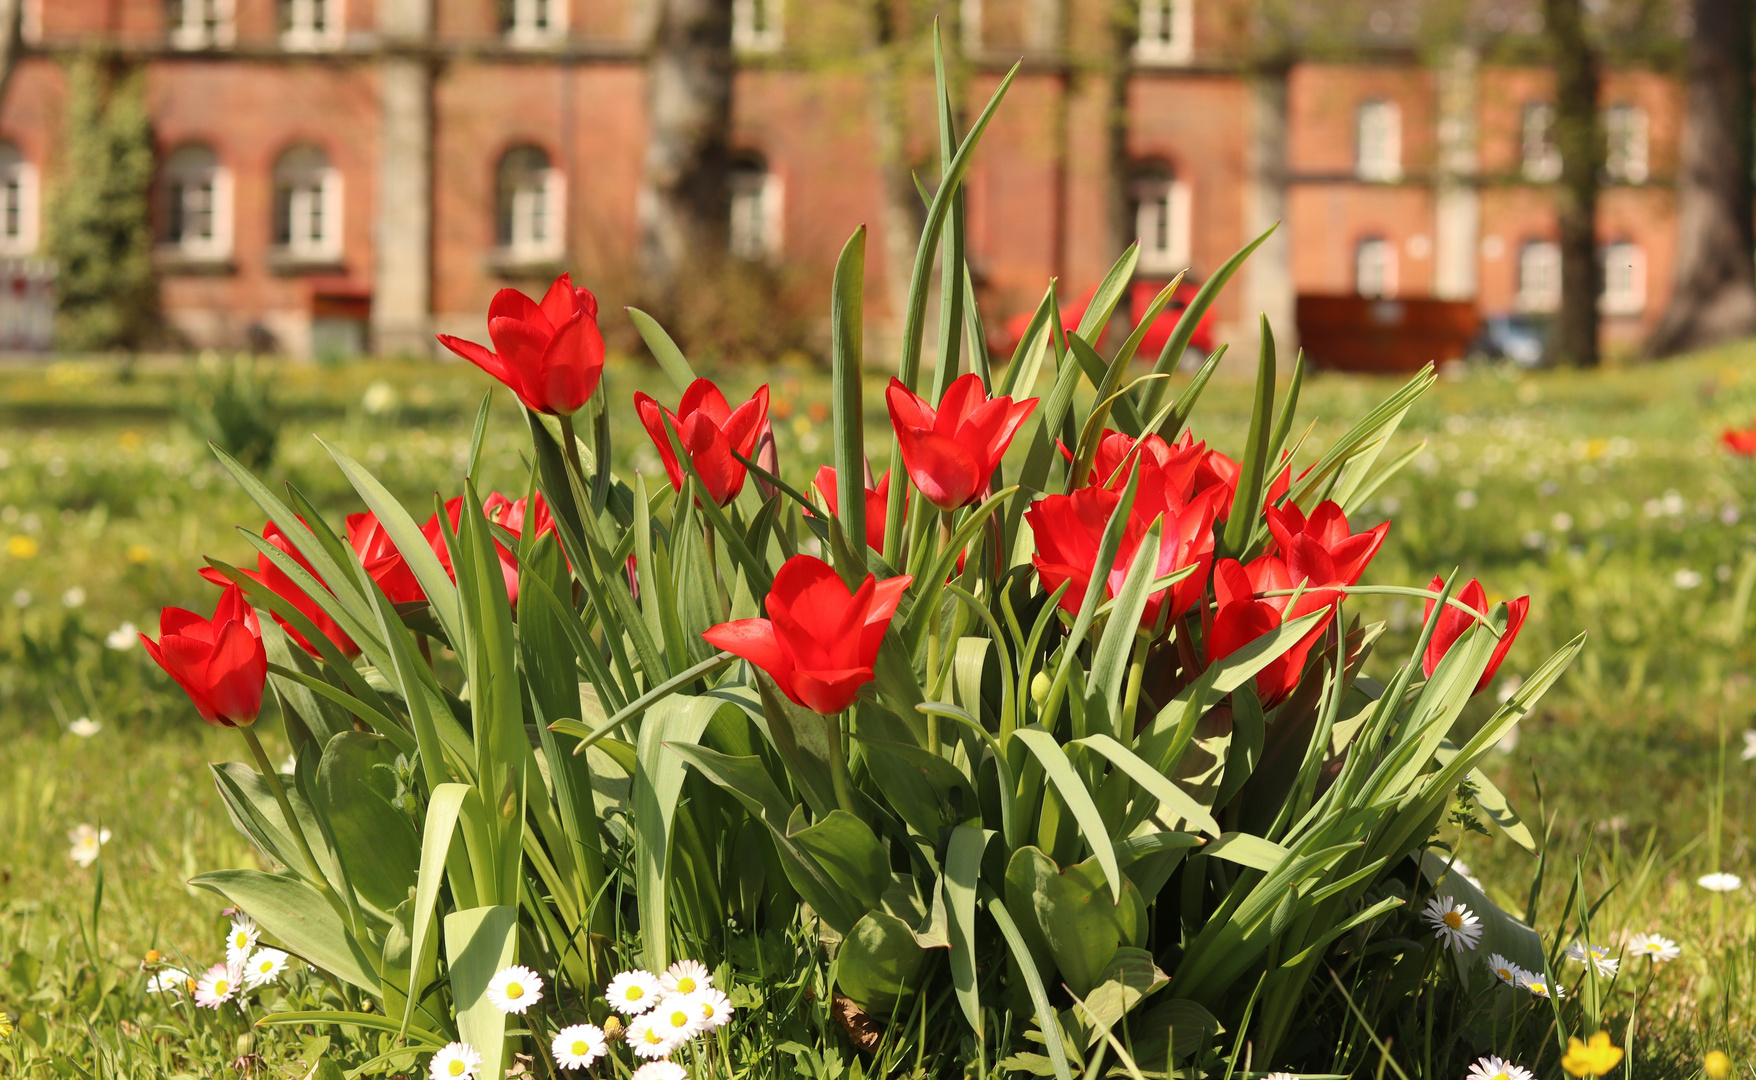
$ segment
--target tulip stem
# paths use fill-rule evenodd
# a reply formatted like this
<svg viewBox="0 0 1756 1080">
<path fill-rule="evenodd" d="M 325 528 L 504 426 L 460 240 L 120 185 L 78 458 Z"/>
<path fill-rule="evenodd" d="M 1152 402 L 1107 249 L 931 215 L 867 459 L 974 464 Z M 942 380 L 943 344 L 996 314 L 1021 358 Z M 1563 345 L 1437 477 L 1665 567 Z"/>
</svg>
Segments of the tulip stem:
<svg viewBox="0 0 1756 1080">
<path fill-rule="evenodd" d="M 1152 635 L 1147 632 L 1137 632 L 1135 645 L 1126 686 L 1121 718 L 1116 735 L 1126 745 L 1131 745 L 1135 732 L 1135 721 L 1146 662 Z"/>
<path fill-rule="evenodd" d="M 844 811 L 859 817 L 852 792 L 848 758 L 850 744 L 848 729 L 852 711 L 845 711 L 837 717 L 836 739 L 837 744 L 831 757 L 831 776 L 833 789 L 837 803 Z"/>
<path fill-rule="evenodd" d="M 357 925 L 358 913 L 349 906 L 344 909 L 340 899 L 322 872 L 302 827 L 294 811 L 278 773 L 274 768 L 252 726 L 238 727 L 253 755 L 259 772 L 270 789 L 283 816 L 284 822 L 299 849 L 313 883 L 331 905 L 351 925 Z"/>
<path fill-rule="evenodd" d="M 578 448 L 578 442 L 571 414 L 561 414 L 558 419 L 561 430 L 564 456 L 574 475 L 578 477 L 581 490 L 589 490 Z"/>
</svg>

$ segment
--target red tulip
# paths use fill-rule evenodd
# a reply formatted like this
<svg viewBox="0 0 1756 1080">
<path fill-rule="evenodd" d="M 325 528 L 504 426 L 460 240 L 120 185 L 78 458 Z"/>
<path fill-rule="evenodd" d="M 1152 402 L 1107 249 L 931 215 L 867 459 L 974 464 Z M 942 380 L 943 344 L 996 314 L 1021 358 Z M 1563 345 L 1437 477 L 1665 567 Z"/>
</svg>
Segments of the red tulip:
<svg viewBox="0 0 1756 1080">
<path fill-rule="evenodd" d="M 1197 495 L 1211 490 L 1215 492 L 1216 520 L 1223 522 L 1229 519 L 1242 466 L 1230 457 L 1216 450 L 1207 450 L 1205 442 L 1195 443 L 1191 432 L 1185 431 L 1177 443 L 1173 444 L 1173 450 L 1179 453 L 1195 452 L 1199 455 L 1191 490 Z M 1272 506 L 1279 502 L 1290 488 L 1291 479 L 1290 466 L 1285 466 L 1279 475 L 1270 481 L 1265 492 L 1264 506 Z"/>
<path fill-rule="evenodd" d="M 374 514 L 367 512 L 349 515 L 346 519 L 347 537 L 367 573 L 392 603 L 423 602 L 426 598 L 414 574 Z"/>
<path fill-rule="evenodd" d="M 535 532 L 533 538 L 556 530 L 555 521 L 543 495 L 539 492 L 534 495 L 534 511 L 527 511 L 527 499 L 510 500 L 498 492 L 493 492 L 484 503 L 484 512 L 488 519 L 495 522 L 514 536 L 522 539 L 527 520 L 535 522 Z"/>
<path fill-rule="evenodd" d="M 223 727 L 245 727 L 254 722 L 260 711 L 267 673 L 267 661 L 258 619 L 235 584 L 226 587 L 210 620 L 184 609 L 171 607 L 161 610 L 160 639 L 156 642 L 140 634 L 146 652 L 185 690 L 206 723 Z"/>
<path fill-rule="evenodd" d="M 868 487 L 864 489 L 865 499 L 865 526 L 868 548 L 882 552 L 884 544 L 888 496 L 890 487 L 890 476 L 888 470 L 878 480 L 876 488 Z M 829 511 L 832 515 L 839 514 L 837 471 L 833 466 L 825 465 L 820 467 L 814 479 L 814 485 L 825 500 Z"/>
<path fill-rule="evenodd" d="M 1729 451 L 1740 456 L 1749 456 L 1756 455 L 1756 428 L 1745 430 L 1728 429 L 1722 432 L 1720 439 L 1722 443 Z"/>
<path fill-rule="evenodd" d="M 852 594 L 830 565 L 806 554 L 790 558 L 777 573 L 765 605 L 770 618 L 746 619 L 716 625 L 702 635 L 709 644 L 746 659 L 768 673 L 791 701 L 824 715 L 840 714 L 854 702 L 860 688 L 872 680 L 874 663 L 885 631 L 911 578 L 908 574 L 879 582 L 870 574 Z"/>
<path fill-rule="evenodd" d="M 1429 679 L 1453 644 L 1479 620 L 1448 604 L 1440 615 L 1423 657 L 1423 672 Z M 1508 602 L 1508 619 L 1505 631 L 1496 644 L 1487 666 L 1472 693 L 1478 693 L 1487 686 L 1505 658 L 1528 614 L 1529 596 L 1522 596 Z M 1472 579 L 1454 595 L 1456 599 L 1480 612 L 1486 613 L 1488 609 L 1487 595 L 1477 579 Z M 1427 588 L 1436 592 L 1444 588 L 1443 578 L 1436 575 Z M 1435 600 L 1428 599 L 1422 619 L 1430 618 Z"/>
<path fill-rule="evenodd" d="M 1106 430 L 1100 439 L 1086 483 L 1119 492 L 1127 486 L 1134 463 L 1138 461 L 1141 474 L 1140 491 L 1168 491 L 1168 501 L 1187 502 L 1202 463 L 1204 445 L 1182 443 L 1172 446 L 1154 433 L 1138 439 L 1121 432 Z M 1071 461 L 1071 456 L 1063 445 L 1062 451 Z"/>
<path fill-rule="evenodd" d="M 455 582 L 456 576 L 448 546 L 437 513 L 422 528 L 423 533 L 448 576 Z M 519 570 L 515 553 L 497 540 L 495 546 L 506 590 L 513 605 L 517 603 Z M 496 511 L 505 512 L 516 505 L 520 523 L 524 517 L 523 500 L 513 503 L 495 491 L 484 503 L 484 513 L 492 520 Z M 447 501 L 445 508 L 451 531 L 454 536 L 459 529 L 464 498 L 460 496 Z"/>
<path fill-rule="evenodd" d="M 1140 545 L 1155 519 L 1162 521 L 1159 554 L 1153 575 L 1162 577 L 1182 567 L 1193 565 L 1198 569 L 1178 583 L 1151 595 L 1141 619 L 1141 626 L 1156 626 L 1168 600 L 1170 619 L 1178 618 L 1193 607 L 1203 595 L 1214 548 L 1212 499 L 1204 497 L 1185 505 L 1166 507 L 1160 499 L 1155 506 L 1144 494 L 1138 494 L 1113 563 L 1103 583 L 1103 599 L 1119 595 Z M 1077 614 L 1091 584 L 1090 577 L 1107 523 L 1122 496 L 1102 487 L 1085 487 L 1067 495 L 1052 495 L 1036 501 L 1023 515 L 1033 531 L 1037 552 L 1032 557 L 1044 589 L 1052 592 L 1064 582 L 1073 582 L 1058 603 L 1069 614 Z"/>
<path fill-rule="evenodd" d="M 1254 684 L 1265 708 L 1285 699 L 1297 685 L 1309 653 L 1332 618 L 1334 592 L 1313 591 L 1302 594 L 1295 606 L 1292 595 L 1261 597 L 1260 593 L 1294 588 L 1298 583 L 1280 559 L 1270 555 L 1257 558 L 1246 567 L 1233 558 L 1216 562 L 1213 575 L 1217 608 L 1206 636 L 1209 661 L 1220 660 L 1288 621 L 1325 608 L 1331 610 L 1300 641 L 1257 673 Z"/>
<path fill-rule="evenodd" d="M 257 571 L 243 570 L 246 575 L 269 589 L 307 617 L 344 657 L 351 659 L 359 655 L 360 649 L 331 616 L 280 568 L 264 554 L 259 553 Z M 289 557 L 327 589 L 327 584 L 273 520 L 264 525 L 262 537 Z M 322 659 L 322 652 L 299 631 L 278 615 L 272 616 L 297 645 L 315 658 Z M 216 570 L 209 568 L 200 572 L 204 578 L 223 587 L 231 584 L 230 580 Z"/>
<path fill-rule="evenodd" d="M 685 474 L 673 452 L 666 427 L 673 428 L 702 481 L 710 498 L 723 507 L 741 492 L 747 469 L 732 452 L 750 459 L 767 424 L 769 394 L 767 385 L 760 387 L 749 401 L 732 410 L 719 388 L 708 379 L 697 379 L 685 391 L 675 414 L 641 391 L 633 395 L 639 417 L 657 448 L 673 487 L 681 491 Z"/>
<path fill-rule="evenodd" d="M 1294 582 L 1306 581 L 1312 586 L 1355 584 L 1380 547 L 1389 529 L 1389 522 L 1384 522 L 1362 534 L 1351 534 L 1345 514 L 1340 506 L 1332 501 L 1326 501 L 1317 507 L 1309 519 L 1291 502 L 1266 508 L 1265 515 L 1274 544 L 1269 550 L 1283 559 Z"/>
<path fill-rule="evenodd" d="M 574 287 L 569 274 L 558 276 L 539 304 L 512 288 L 499 290 L 488 310 L 488 333 L 497 351 L 446 334 L 437 339 L 455 354 L 466 358 L 513 390 L 532 411 L 569 416 L 588 402 L 600 383 L 605 354 L 605 343 L 597 323 L 598 304 L 590 290 Z"/>
<path fill-rule="evenodd" d="M 1037 398 L 1014 403 L 1010 397 L 988 398 L 979 376 L 972 373 L 952 382 L 936 411 L 894 377 L 886 390 L 888 409 L 910 479 L 930 503 L 941 510 L 952 510 L 978 499 L 988 488 L 992 474 L 1020 426 L 1036 407 Z"/>
</svg>

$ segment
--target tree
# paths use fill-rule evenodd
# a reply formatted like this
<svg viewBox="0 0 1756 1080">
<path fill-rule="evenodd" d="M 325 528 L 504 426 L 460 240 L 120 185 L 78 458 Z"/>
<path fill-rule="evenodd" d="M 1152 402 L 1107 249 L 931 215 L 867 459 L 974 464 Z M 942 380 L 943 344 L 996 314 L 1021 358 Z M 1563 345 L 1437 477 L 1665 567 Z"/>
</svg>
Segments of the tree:
<svg viewBox="0 0 1756 1080">
<path fill-rule="evenodd" d="M 151 257 L 152 234 L 148 199 L 153 172 L 153 144 L 140 72 L 111 73 L 90 56 L 76 62 L 71 73 L 65 163 L 49 207 L 48 252 L 58 263 L 56 340 L 70 350 L 140 349 L 156 327 L 157 292 Z"/>
<path fill-rule="evenodd" d="M 717 271 L 726 253 L 730 211 L 730 134 L 734 68 L 731 0 L 654 0 L 655 20 L 648 70 L 648 103 L 652 129 L 645 160 L 641 208 L 641 269 L 647 286 L 662 306 L 675 306 L 690 273 Z"/>
<path fill-rule="evenodd" d="M 1561 298 L 1551 344 L 1559 363 L 1592 368 L 1599 364 L 1598 305 L 1601 272 L 1598 261 L 1595 226 L 1603 148 L 1598 116 L 1598 57 L 1585 29 L 1580 0 L 1544 0 L 1544 31 L 1557 84 L 1554 130 L 1562 167 L 1556 198 L 1562 279 Z"/>
<path fill-rule="evenodd" d="M 1679 177 L 1678 257 L 1671 301 L 1646 347 L 1651 356 L 1665 356 L 1756 333 L 1756 226 L 1753 222 L 1753 136 L 1752 93 L 1753 17 L 1749 0 L 1696 0 L 1689 59 L 1689 98 L 1683 130 Z"/>
</svg>

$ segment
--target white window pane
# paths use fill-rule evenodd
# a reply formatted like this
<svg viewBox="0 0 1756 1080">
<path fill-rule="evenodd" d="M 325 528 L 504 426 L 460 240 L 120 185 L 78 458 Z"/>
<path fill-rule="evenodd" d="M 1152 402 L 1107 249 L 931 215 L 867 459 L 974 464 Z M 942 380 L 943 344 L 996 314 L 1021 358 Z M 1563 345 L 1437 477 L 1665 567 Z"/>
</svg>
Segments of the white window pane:
<svg viewBox="0 0 1756 1080">
<path fill-rule="evenodd" d="M 1359 178 L 1372 181 L 1393 181 L 1401 178 L 1400 111 L 1395 102 L 1369 101 L 1359 107 L 1356 118 L 1357 150 L 1356 165 Z"/>
<path fill-rule="evenodd" d="M 1370 238 L 1359 242 L 1356 248 L 1355 266 L 1356 291 L 1360 296 L 1372 298 L 1387 298 L 1395 296 L 1397 273 L 1396 252 L 1392 244 L 1382 238 Z"/>
<path fill-rule="evenodd" d="M 1145 63 L 1182 64 L 1190 62 L 1193 56 L 1193 0 L 1139 0 L 1136 57 Z"/>
</svg>

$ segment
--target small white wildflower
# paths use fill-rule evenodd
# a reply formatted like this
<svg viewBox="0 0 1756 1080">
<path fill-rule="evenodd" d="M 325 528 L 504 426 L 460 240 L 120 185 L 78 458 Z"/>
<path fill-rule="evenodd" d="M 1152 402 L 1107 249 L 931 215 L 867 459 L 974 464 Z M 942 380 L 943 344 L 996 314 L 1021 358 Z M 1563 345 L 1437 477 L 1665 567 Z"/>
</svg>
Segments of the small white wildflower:
<svg viewBox="0 0 1756 1080">
<path fill-rule="evenodd" d="M 102 723 L 83 716 L 71 721 L 68 729 L 71 734 L 82 739 L 88 739 L 98 734 L 102 727 Z"/>
<path fill-rule="evenodd" d="M 591 1024 L 578 1024 L 564 1028 L 555 1035 L 551 1048 L 556 1064 L 563 1069 L 575 1069 L 588 1068 L 607 1052 L 607 1039 L 601 1028 Z"/>
<path fill-rule="evenodd" d="M 1481 1058 L 1471 1065 L 1466 1080 L 1533 1080 L 1533 1075 L 1529 1070 L 1511 1063 L 1497 1056 L 1488 1055 Z"/>
<path fill-rule="evenodd" d="M 629 1024 L 624 1038 L 635 1055 L 648 1060 L 666 1057 L 676 1048 L 677 1043 L 667 1037 L 650 1011 L 636 1016 Z"/>
<path fill-rule="evenodd" d="M 228 964 L 220 963 L 213 966 L 197 981 L 194 993 L 195 1001 L 198 1007 L 217 1009 L 237 994 L 240 980 L 238 972 Z"/>
<path fill-rule="evenodd" d="M 61 597 L 63 605 L 70 609 L 77 608 L 83 605 L 87 598 L 86 591 L 81 587 L 76 585 L 65 590 Z"/>
<path fill-rule="evenodd" d="M 452 1042 L 433 1055 L 429 1069 L 431 1080 L 471 1080 L 482 1066 L 481 1054 L 468 1043 Z"/>
<path fill-rule="evenodd" d="M 260 938 L 260 928 L 253 918 L 247 915 L 241 915 L 232 921 L 227 935 L 226 946 L 228 961 L 241 966 L 255 948 Z"/>
<path fill-rule="evenodd" d="M 693 995 L 705 1029 L 715 1029 L 723 1026 L 732 1020 L 735 1009 L 727 996 L 717 989 L 710 988 Z"/>
<path fill-rule="evenodd" d="M 646 1011 L 656 1004 L 662 992 L 662 987 L 657 977 L 645 970 L 637 969 L 616 974 L 606 989 L 606 997 L 612 1008 L 628 1016 L 634 1016 Z"/>
<path fill-rule="evenodd" d="M 692 994 L 672 994 L 665 997 L 649 1015 L 654 1028 L 664 1038 L 678 1045 L 698 1035 L 704 1028 L 702 1009 Z"/>
<path fill-rule="evenodd" d="M 1524 971 L 1518 964 L 1498 953 L 1493 953 L 1488 957 L 1487 964 L 1490 971 L 1503 983 L 1510 986 L 1517 986 Z"/>
<path fill-rule="evenodd" d="M 147 992 L 157 994 L 171 994 L 180 997 L 193 991 L 194 977 L 187 972 L 176 968 L 165 968 L 149 978 L 146 985 Z"/>
<path fill-rule="evenodd" d="M 1692 569 L 1686 568 L 1679 568 L 1673 575 L 1673 583 L 1679 590 L 1691 590 L 1702 584 L 1703 580 L 1702 574 Z"/>
<path fill-rule="evenodd" d="M 651 1061 L 642 1066 L 632 1074 L 631 1080 L 687 1080 L 688 1074 L 683 1065 L 667 1060 Z"/>
<path fill-rule="evenodd" d="M 89 867 L 98 859 L 102 845 L 110 841 L 111 833 L 107 828 L 99 829 L 89 824 L 81 823 L 67 833 L 70 844 L 69 858 L 81 867 Z"/>
<path fill-rule="evenodd" d="M 288 954 L 281 950 L 270 948 L 261 948 L 252 953 L 244 967 L 243 974 L 245 988 L 250 989 L 274 983 L 288 965 Z"/>
<path fill-rule="evenodd" d="M 1667 963 L 1678 958 L 1681 953 L 1681 947 L 1674 941 L 1657 934 L 1642 933 L 1630 938 L 1628 949 L 1633 956 L 1643 956 L 1654 963 Z"/>
<path fill-rule="evenodd" d="M 522 1014 L 532 1005 L 541 1000 L 544 981 L 539 975 L 527 967 L 512 965 L 496 973 L 487 986 L 486 993 L 489 1001 L 499 1012 L 507 1014 Z"/>
<path fill-rule="evenodd" d="M 1563 990 L 1558 986 L 1551 988 L 1547 979 L 1542 973 L 1531 971 L 1521 971 L 1520 985 L 1537 997 L 1548 998 L 1552 996 L 1558 999 L 1565 996 Z"/>
<path fill-rule="evenodd" d="M 1740 758 L 1745 761 L 1756 760 L 1756 729 L 1749 729 L 1742 733 L 1744 745 Z"/>
<path fill-rule="evenodd" d="M 117 628 L 106 635 L 105 640 L 106 647 L 115 651 L 126 651 L 135 647 L 138 642 L 138 630 L 132 622 L 124 621 Z"/>
<path fill-rule="evenodd" d="M 1436 937 L 1455 951 L 1461 953 L 1475 948 L 1483 932 L 1480 920 L 1464 904 L 1456 903 L 1450 895 L 1430 899 L 1423 911 L 1423 917 L 1435 932 Z"/>
<path fill-rule="evenodd" d="M 712 976 L 706 966 L 699 961 L 685 958 L 674 963 L 660 976 L 660 983 L 663 989 L 669 993 L 687 995 L 712 986 Z"/>
<path fill-rule="evenodd" d="M 1564 954 L 1569 958 L 1582 964 L 1588 964 L 1601 976 L 1610 976 L 1615 974 L 1619 967 L 1619 959 L 1611 954 L 1608 947 L 1577 941 L 1568 946 Z"/>
<path fill-rule="evenodd" d="M 1701 887 L 1710 891 L 1724 893 L 1736 891 L 1740 889 L 1742 885 L 1741 878 L 1734 874 L 1723 872 L 1717 872 L 1704 875 L 1697 879 L 1697 884 Z"/>
</svg>

